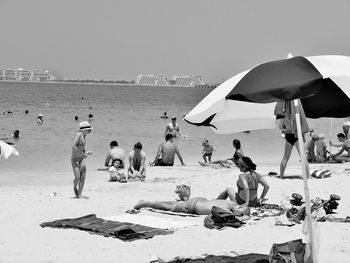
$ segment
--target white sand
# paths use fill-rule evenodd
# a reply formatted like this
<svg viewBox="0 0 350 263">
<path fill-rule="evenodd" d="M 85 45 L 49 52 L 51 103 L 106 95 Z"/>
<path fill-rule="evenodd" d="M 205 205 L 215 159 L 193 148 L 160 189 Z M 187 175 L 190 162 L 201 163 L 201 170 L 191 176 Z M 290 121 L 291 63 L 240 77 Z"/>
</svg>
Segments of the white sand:
<svg viewBox="0 0 350 263">
<path fill-rule="evenodd" d="M 300 224 L 290 227 L 276 226 L 274 217 L 251 222 L 245 226 L 237 229 L 229 228 L 220 231 L 208 229 L 201 225 L 177 229 L 172 235 L 159 235 L 147 240 L 124 242 L 118 239 L 89 234 L 83 231 L 66 229 L 40 228 L 39 223 L 66 218 L 74 218 L 93 213 L 100 217 L 107 217 L 122 214 L 139 200 L 173 200 L 177 197 L 174 191 L 177 184 L 190 184 L 192 189 L 192 197 L 201 196 L 211 199 L 216 197 L 226 186 L 235 186 L 239 172 L 236 168 L 232 169 L 223 168 L 219 169 L 194 166 L 190 167 L 160 168 L 156 167 L 148 168 L 146 182 L 128 183 L 124 184 L 107 182 L 104 172 L 88 171 L 84 194 L 91 198 L 87 200 L 78 200 L 73 198 L 73 192 L 70 183 L 73 177 L 67 180 L 67 186 L 52 187 L 52 186 L 5 188 L 1 186 L 0 195 L 1 204 L 0 225 L 0 262 L 148 262 L 157 256 L 166 260 L 170 260 L 177 256 L 188 257 L 200 257 L 206 254 L 223 255 L 230 255 L 250 253 L 259 253 L 268 254 L 273 243 L 280 243 L 302 237 Z M 309 180 L 311 198 L 317 197 L 326 198 L 333 193 L 340 195 L 341 199 L 336 216 L 343 217 L 350 215 L 350 173 L 345 170 L 349 164 L 331 164 L 329 165 L 311 165 L 311 171 L 320 167 L 335 171 L 331 178 L 319 180 L 315 179 Z M 320 262 L 350 262 L 350 223 L 319 223 L 320 231 Z M 303 193 L 303 180 L 282 180 L 270 177 L 266 177 L 271 187 L 267 197 L 269 203 L 279 203 L 293 192 Z M 258 172 L 265 173 L 272 171 L 278 172 L 278 167 L 259 167 Z M 287 167 L 287 174 L 301 174 L 300 167 Z M 151 216 L 159 216 L 155 213 Z"/>
</svg>

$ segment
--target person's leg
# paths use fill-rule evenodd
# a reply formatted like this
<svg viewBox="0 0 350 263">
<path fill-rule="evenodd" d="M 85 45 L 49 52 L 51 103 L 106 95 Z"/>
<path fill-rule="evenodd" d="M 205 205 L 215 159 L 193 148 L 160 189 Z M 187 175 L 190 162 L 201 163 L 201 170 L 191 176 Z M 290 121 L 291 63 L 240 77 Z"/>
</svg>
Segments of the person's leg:
<svg viewBox="0 0 350 263">
<path fill-rule="evenodd" d="M 143 168 L 141 170 L 141 177 L 144 178 L 146 177 L 146 170 L 147 169 Z"/>
<path fill-rule="evenodd" d="M 208 161 L 211 162 L 211 160 L 212 154 L 208 155 Z"/>
<path fill-rule="evenodd" d="M 204 153 L 202 156 L 205 163 L 207 162 L 206 157 L 206 155 Z"/>
<path fill-rule="evenodd" d="M 79 183 L 80 177 L 80 165 L 78 161 L 73 159 L 71 159 L 71 162 L 73 170 L 74 175 L 73 186 L 73 190 L 76 197 L 80 196 L 79 195 L 79 191 L 77 187 Z"/>
<path fill-rule="evenodd" d="M 349 156 L 345 156 L 344 155 L 340 156 L 336 156 L 335 159 L 336 162 L 350 162 L 350 157 Z"/>
<path fill-rule="evenodd" d="M 293 145 L 286 141 L 285 144 L 285 148 L 284 155 L 280 164 L 280 178 L 284 179 L 284 174 L 286 167 L 288 161 L 291 155 L 292 149 L 293 149 Z"/>
<path fill-rule="evenodd" d="M 84 186 L 86 175 L 86 163 L 84 158 L 83 160 L 80 164 L 80 178 L 78 188 L 78 196 L 79 194 L 78 198 L 81 198 L 82 197 L 82 193 Z"/>
<path fill-rule="evenodd" d="M 134 209 L 138 209 L 136 210 L 146 207 L 167 211 L 175 211 L 176 201 L 156 201 L 152 202 L 150 201 L 146 201 L 140 200 L 134 207 Z"/>
<path fill-rule="evenodd" d="M 228 188 L 226 188 L 223 192 L 222 191 L 216 199 L 220 199 L 225 200 L 229 197 L 228 192 Z"/>
</svg>

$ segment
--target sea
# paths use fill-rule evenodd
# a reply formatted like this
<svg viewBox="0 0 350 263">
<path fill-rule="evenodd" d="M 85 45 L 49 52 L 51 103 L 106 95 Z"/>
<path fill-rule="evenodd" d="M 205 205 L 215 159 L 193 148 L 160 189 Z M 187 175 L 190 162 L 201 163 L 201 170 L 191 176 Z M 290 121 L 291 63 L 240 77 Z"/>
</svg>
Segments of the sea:
<svg viewBox="0 0 350 263">
<path fill-rule="evenodd" d="M 20 139 L 14 142 L 20 156 L 11 155 L 7 160 L 0 158 L 0 185 L 8 185 L 12 186 L 23 185 L 57 184 L 72 180 L 73 176 L 70 159 L 72 139 L 79 128 L 79 122 L 87 120 L 89 113 L 93 114 L 94 118 L 92 123 L 93 131 L 87 137 L 87 149 L 94 152 L 87 160 L 87 174 L 92 171 L 96 171 L 104 166 L 104 161 L 111 141 L 116 140 L 127 153 L 132 151 L 135 142 L 141 142 L 147 157 L 146 163 L 153 161 L 159 144 L 164 141 L 164 130 L 170 119 L 160 119 L 161 115 L 166 112 L 169 117 L 176 116 L 182 133 L 187 135 L 187 139 L 176 139 L 175 143 L 179 146 L 184 161 L 187 166 L 199 166 L 198 161 L 202 160 L 202 148 L 201 143 L 204 138 L 208 139 L 215 149 L 212 160 L 232 157 L 234 150 L 232 144 L 233 139 L 239 139 L 245 154 L 251 157 L 255 164 L 275 167 L 275 171 L 279 172 L 279 164 L 283 156 L 285 140 L 281 137 L 281 133 L 278 129 L 264 130 L 256 130 L 249 133 L 240 133 L 225 135 L 216 134 L 211 128 L 194 126 L 183 120 L 183 116 L 199 103 L 213 89 L 207 88 L 181 87 L 148 87 L 134 85 L 58 83 L 0 82 L 0 137 L 12 134 L 17 128 L 20 132 Z M 327 144 L 329 139 L 336 140 L 336 134 L 342 131 L 342 119 L 321 118 L 316 120 L 308 119 L 309 126 L 315 128 L 316 132 L 325 134 Z M 300 161 L 295 149 L 289 163 L 296 164 Z M 44 114 L 44 125 L 39 125 L 36 121 L 38 114 Z M 2 114 L 7 110 L 13 111 L 12 115 Z M 175 165 L 181 165 L 176 156 Z M 75 115 L 80 119 L 75 121 Z M 25 114 L 26 109 L 29 113 Z"/>
</svg>

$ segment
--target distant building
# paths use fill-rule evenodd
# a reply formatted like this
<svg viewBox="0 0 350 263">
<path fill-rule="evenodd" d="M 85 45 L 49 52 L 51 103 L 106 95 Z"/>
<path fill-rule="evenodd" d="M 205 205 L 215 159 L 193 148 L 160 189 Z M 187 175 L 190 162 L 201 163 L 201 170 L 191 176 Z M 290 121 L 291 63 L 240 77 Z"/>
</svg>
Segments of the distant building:
<svg viewBox="0 0 350 263">
<path fill-rule="evenodd" d="M 141 85 L 149 85 L 160 86 L 164 86 L 169 85 L 169 83 L 167 79 L 164 75 L 156 74 L 141 74 L 137 76 L 136 83 L 134 84 Z"/>
<path fill-rule="evenodd" d="M 177 86 L 194 87 L 199 85 L 203 85 L 204 83 L 201 78 L 201 76 L 174 76 L 172 79 L 176 82 L 173 84 Z"/>
<path fill-rule="evenodd" d="M 21 68 L 15 69 L 5 68 L 7 69 L 2 69 L 0 72 L 0 79 L 3 80 L 7 80 L 28 81 L 43 81 L 54 80 L 56 79 L 50 72 L 46 71 L 43 72 L 35 70 L 29 70 Z"/>
</svg>

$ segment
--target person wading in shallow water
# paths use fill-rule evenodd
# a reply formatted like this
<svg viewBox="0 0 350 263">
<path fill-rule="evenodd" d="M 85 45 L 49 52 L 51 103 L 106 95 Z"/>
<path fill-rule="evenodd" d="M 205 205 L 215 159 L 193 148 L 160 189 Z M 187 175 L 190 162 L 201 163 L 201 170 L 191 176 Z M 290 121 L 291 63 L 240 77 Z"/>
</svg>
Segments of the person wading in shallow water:
<svg viewBox="0 0 350 263">
<path fill-rule="evenodd" d="M 77 199 L 84 198 L 89 198 L 81 195 L 82 193 L 85 181 L 86 175 L 86 158 L 93 153 L 90 151 L 86 151 L 85 146 L 86 148 L 86 136 L 90 133 L 92 129 L 89 122 L 85 121 L 80 123 L 80 128 L 73 140 L 72 149 L 71 161 L 74 174 L 73 187 L 74 193 Z"/>
</svg>

